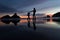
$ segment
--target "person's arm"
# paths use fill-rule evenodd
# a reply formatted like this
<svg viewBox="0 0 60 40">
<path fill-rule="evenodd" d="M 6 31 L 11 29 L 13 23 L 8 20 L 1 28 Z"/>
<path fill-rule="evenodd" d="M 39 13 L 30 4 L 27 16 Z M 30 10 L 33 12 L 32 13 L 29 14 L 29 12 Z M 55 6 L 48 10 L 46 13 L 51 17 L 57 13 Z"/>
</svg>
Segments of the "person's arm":
<svg viewBox="0 0 60 40">
<path fill-rule="evenodd" d="M 30 12 L 34 12 L 32 11 L 34 10 L 30 11 Z"/>
</svg>

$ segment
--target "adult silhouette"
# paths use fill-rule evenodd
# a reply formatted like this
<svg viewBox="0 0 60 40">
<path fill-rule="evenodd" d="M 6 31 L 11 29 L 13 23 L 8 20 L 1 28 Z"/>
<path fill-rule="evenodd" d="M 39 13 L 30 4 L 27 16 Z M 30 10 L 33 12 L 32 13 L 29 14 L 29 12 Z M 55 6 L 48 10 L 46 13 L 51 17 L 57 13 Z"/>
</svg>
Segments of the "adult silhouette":
<svg viewBox="0 0 60 40">
<path fill-rule="evenodd" d="M 33 16 L 35 16 L 36 10 L 34 7 L 32 11 L 29 12 L 33 12 Z"/>
<path fill-rule="evenodd" d="M 34 7 L 33 12 L 33 16 L 35 16 L 36 10 Z"/>
<path fill-rule="evenodd" d="M 34 7 L 32 11 L 29 12 L 33 12 L 33 19 L 36 19 L 35 12 L 36 14 L 36 9 Z"/>
</svg>

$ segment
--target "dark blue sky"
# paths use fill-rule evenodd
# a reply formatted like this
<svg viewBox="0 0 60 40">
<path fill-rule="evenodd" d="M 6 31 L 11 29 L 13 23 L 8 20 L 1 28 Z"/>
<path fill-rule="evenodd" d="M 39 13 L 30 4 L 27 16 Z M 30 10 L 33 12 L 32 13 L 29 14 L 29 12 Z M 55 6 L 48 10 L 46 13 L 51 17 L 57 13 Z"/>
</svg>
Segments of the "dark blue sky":
<svg viewBox="0 0 60 40">
<path fill-rule="evenodd" d="M 0 0 L 0 12 L 18 12 L 16 11 L 23 12 L 27 12 L 33 9 L 34 8 L 36 8 L 37 12 L 40 13 L 54 13 L 60 11 L 60 0 Z"/>
<path fill-rule="evenodd" d="M 36 5 L 44 2 L 45 1 L 47 0 L 0 0 L 0 7 L 1 5 L 0 9 L 0 13 L 1 11 L 3 12 L 7 11 L 5 12 L 10 12 L 11 8 L 12 10 L 13 11 L 17 11 L 15 10 L 20 11 L 21 11 L 25 12 L 24 8 L 23 10 L 20 10 L 20 9 L 30 6 Z"/>
<path fill-rule="evenodd" d="M 41 3 L 47 0 L 0 0 L 0 4 L 2 4 L 9 7 L 18 8 L 25 7 L 36 4 Z"/>
</svg>

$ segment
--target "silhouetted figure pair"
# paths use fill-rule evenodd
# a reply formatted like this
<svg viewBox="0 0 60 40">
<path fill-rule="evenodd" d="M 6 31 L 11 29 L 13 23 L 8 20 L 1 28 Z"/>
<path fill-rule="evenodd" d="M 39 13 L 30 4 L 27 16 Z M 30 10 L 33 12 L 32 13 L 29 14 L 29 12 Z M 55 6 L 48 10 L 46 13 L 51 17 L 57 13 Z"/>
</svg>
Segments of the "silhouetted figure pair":
<svg viewBox="0 0 60 40">
<path fill-rule="evenodd" d="M 30 12 L 33 12 L 33 25 L 35 31 L 36 29 L 36 24 L 35 26 L 36 20 L 36 16 L 35 15 L 36 11 L 35 7 L 32 11 L 28 12 L 27 17 L 28 15 L 28 27 L 30 27 Z"/>
<path fill-rule="evenodd" d="M 27 17 L 28 15 L 28 19 L 30 19 L 30 12 L 33 12 L 33 19 L 36 19 L 35 12 L 36 14 L 36 10 L 35 7 L 32 11 L 28 12 Z"/>
</svg>

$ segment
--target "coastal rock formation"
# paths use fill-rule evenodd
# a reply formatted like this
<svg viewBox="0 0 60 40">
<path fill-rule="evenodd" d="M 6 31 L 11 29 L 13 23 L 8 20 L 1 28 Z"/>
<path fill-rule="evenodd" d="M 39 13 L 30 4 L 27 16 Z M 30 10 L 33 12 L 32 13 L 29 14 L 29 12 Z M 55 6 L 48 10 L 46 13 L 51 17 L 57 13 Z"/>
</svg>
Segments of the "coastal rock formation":
<svg viewBox="0 0 60 40">
<path fill-rule="evenodd" d="M 9 24 L 11 22 L 15 24 L 16 26 L 17 24 L 20 20 L 20 18 L 17 14 L 16 12 L 14 15 L 10 17 L 9 15 L 4 15 L 6 16 L 1 17 L 1 21 L 7 24 Z"/>
<path fill-rule="evenodd" d="M 55 13 L 52 17 L 54 18 L 53 21 L 60 22 L 60 12 Z"/>
<path fill-rule="evenodd" d="M 60 12 L 56 12 L 58 13 L 56 13 L 51 17 L 60 17 Z"/>
<path fill-rule="evenodd" d="M 6 15 L 1 18 L 2 19 L 10 19 L 10 16 L 8 15 Z"/>
<path fill-rule="evenodd" d="M 48 16 L 47 14 L 47 18 L 50 18 L 49 14 Z"/>
<path fill-rule="evenodd" d="M 11 15 L 11 19 L 15 20 L 16 19 L 20 19 L 20 18 L 17 14 L 16 12 L 12 17 Z"/>
</svg>

